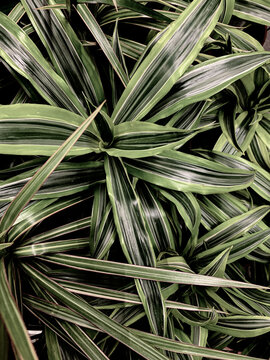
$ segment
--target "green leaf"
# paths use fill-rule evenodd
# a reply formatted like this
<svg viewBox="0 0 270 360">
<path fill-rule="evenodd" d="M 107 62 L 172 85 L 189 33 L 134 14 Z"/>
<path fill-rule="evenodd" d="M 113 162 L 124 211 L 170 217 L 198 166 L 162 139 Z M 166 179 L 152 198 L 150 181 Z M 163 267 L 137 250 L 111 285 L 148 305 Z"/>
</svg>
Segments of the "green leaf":
<svg viewBox="0 0 270 360">
<path fill-rule="evenodd" d="M 150 360 L 165 360 L 169 359 L 157 350 L 136 336 L 129 330 L 111 319 L 101 312 L 95 309 L 84 300 L 67 291 L 55 282 L 51 280 L 35 269 L 23 263 L 22 266 L 25 271 L 33 280 L 60 300 L 64 304 L 82 316 L 92 322 L 92 324 L 129 347 L 140 355 Z"/>
<path fill-rule="evenodd" d="M 167 218 L 167 215 L 163 207 L 158 198 L 157 194 L 151 187 L 146 184 L 142 182 L 138 182 L 136 188 L 141 204 L 144 214 L 146 227 L 153 243 L 154 251 L 155 249 L 158 256 L 161 252 L 172 249 L 175 249 L 175 241 L 170 224 Z"/>
<path fill-rule="evenodd" d="M 127 168 L 128 172 L 134 176 L 154 184 L 170 189 L 187 192 L 206 194 L 227 192 L 246 188 L 252 183 L 254 174 L 250 171 L 238 170 L 216 164 L 210 161 L 191 155 L 175 151 L 165 151 L 161 154 L 154 157 L 148 157 L 141 159 L 125 159 L 124 162 Z"/>
<path fill-rule="evenodd" d="M 207 233 L 198 240 L 198 245 L 194 253 L 197 254 L 203 249 L 211 248 L 219 244 L 235 239 L 243 234 L 252 228 L 270 211 L 270 206 L 262 205 L 245 213 L 232 218 L 232 219 L 226 221 L 216 227 L 212 230 Z"/>
<path fill-rule="evenodd" d="M 0 314 L 14 346 L 21 359 L 37 360 L 38 358 L 35 352 L 34 348 L 28 335 L 27 330 L 23 321 L 21 315 L 13 297 L 10 290 L 8 282 L 5 267 L 4 260 L 2 257 L 0 260 L 0 285 L 1 289 L 0 294 L 0 301 L 1 305 L 0 310 Z"/>
<path fill-rule="evenodd" d="M 209 330 L 222 332 L 221 333 L 242 338 L 253 338 L 260 335 L 268 333 L 270 330 L 270 317 L 251 315 L 250 316 L 246 315 L 246 316 L 237 315 L 235 316 L 228 316 L 220 319 L 216 325 L 205 325 Z"/>
<path fill-rule="evenodd" d="M 22 0 L 23 5 L 31 22 L 47 51 L 51 60 L 60 76 L 68 83 L 71 89 L 80 100 L 86 109 L 85 97 L 90 100 L 92 104 L 99 105 L 104 99 L 103 87 L 99 76 L 97 68 L 86 52 L 77 36 L 63 14 L 60 9 L 41 10 L 36 10 L 46 4 L 47 2 L 43 0 Z M 54 5 L 54 0 L 50 2 Z"/>
<path fill-rule="evenodd" d="M 59 147 L 77 128 L 83 122 L 84 118 L 69 111 L 52 106 L 31 104 L 17 104 L 15 105 L 0 106 L 1 113 L 0 118 L 0 152 L 4 154 L 29 155 L 40 155 L 49 156 L 53 154 Z M 92 151 L 99 151 L 99 138 L 93 133 L 88 128 L 68 154 L 71 155 L 79 155 L 88 153 Z"/>
<path fill-rule="evenodd" d="M 121 263 L 110 261 L 101 260 L 62 254 L 55 255 L 49 255 L 42 257 L 43 260 L 65 266 L 75 268 L 86 271 L 91 271 L 127 277 L 136 278 L 161 282 L 184 284 L 188 285 L 209 286 L 217 287 L 262 288 L 261 286 L 249 283 L 206 276 L 169 270 L 162 269 L 146 266 Z"/>
<path fill-rule="evenodd" d="M 243 54 L 236 54 L 224 56 L 207 61 L 195 66 L 178 80 L 172 89 L 168 97 L 161 101 L 152 111 L 152 115 L 148 121 L 154 122 L 175 113 L 188 105 L 206 99 L 222 90 L 235 81 L 250 73 L 260 66 L 270 61 L 270 52 L 255 52 L 257 53 Z M 211 78 L 212 82 L 209 82 L 209 78 Z"/>
<path fill-rule="evenodd" d="M 93 341 L 81 328 L 75 325 L 71 324 L 67 322 L 61 322 L 61 325 L 64 329 L 67 334 L 72 340 L 83 352 L 89 359 L 102 360 L 110 360 Z"/>
<path fill-rule="evenodd" d="M 155 257 L 151 242 L 147 233 L 140 203 L 136 193 L 132 186 L 122 162 L 118 159 L 114 158 L 106 158 L 105 162 L 106 180 L 109 195 L 112 206 L 115 224 L 122 248 L 129 263 L 147 266 L 155 266 Z M 166 331 L 165 313 L 164 304 L 159 284 L 154 282 L 148 281 L 136 280 L 136 285 L 151 327 L 154 332 L 158 334 L 164 334 Z"/>
<path fill-rule="evenodd" d="M 242 19 L 261 24 L 270 26 L 268 25 L 270 25 L 269 15 L 270 17 L 270 6 L 267 0 L 236 0 L 235 4 L 235 8 L 233 14 L 238 17 Z"/>
<path fill-rule="evenodd" d="M 76 113 L 85 116 L 85 110 L 75 94 L 70 89 L 65 81 L 58 75 L 54 71 L 50 65 L 45 59 L 34 43 L 18 25 L 1 12 L 0 15 L 0 56 L 16 71 L 31 82 L 31 83 L 44 99 L 50 104 L 65 108 Z"/>
<path fill-rule="evenodd" d="M 48 360 L 63 360 L 62 357 L 60 348 L 57 336 L 49 327 L 45 327 L 45 336 L 46 340 L 47 352 Z"/>
<path fill-rule="evenodd" d="M 94 113 L 87 118 L 78 128 L 61 146 L 46 162 L 36 173 L 32 178 L 23 188 L 13 201 L 5 213 L 1 220 L 0 227 L 1 235 L 5 236 L 6 233 L 10 228 L 15 221 L 19 214 L 22 210 L 32 198 L 39 189 L 44 182 L 54 170 L 63 159 L 72 147 L 80 137 L 90 124 L 103 105 L 102 103 Z"/>
<path fill-rule="evenodd" d="M 210 34 L 217 22 L 221 9 L 220 1 L 214 0 L 195 0 L 180 16 L 177 20 L 167 27 L 139 67 L 128 84 L 113 113 L 112 117 L 113 121 L 117 124 L 127 121 L 141 120 L 153 107 L 172 87 L 177 80 L 187 69 L 196 57 L 203 45 L 206 38 Z"/>
<path fill-rule="evenodd" d="M 94 37 L 98 44 L 102 50 L 122 82 L 125 87 L 129 80 L 124 69 L 123 68 L 119 60 L 109 42 L 106 37 L 95 18 L 91 12 L 85 4 L 81 5 L 77 5 L 76 9 L 78 13 Z"/>
<path fill-rule="evenodd" d="M 127 123 L 123 123 L 116 126 L 115 125 L 114 140 L 109 148 L 102 148 L 108 155 L 117 157 L 136 158 L 140 158 L 159 154 L 163 151 L 180 147 L 201 131 L 206 131 L 208 127 L 194 130 L 186 130 L 173 128 L 173 127 L 151 124 L 144 122 L 136 123 L 138 122 L 131 123 Z"/>
</svg>

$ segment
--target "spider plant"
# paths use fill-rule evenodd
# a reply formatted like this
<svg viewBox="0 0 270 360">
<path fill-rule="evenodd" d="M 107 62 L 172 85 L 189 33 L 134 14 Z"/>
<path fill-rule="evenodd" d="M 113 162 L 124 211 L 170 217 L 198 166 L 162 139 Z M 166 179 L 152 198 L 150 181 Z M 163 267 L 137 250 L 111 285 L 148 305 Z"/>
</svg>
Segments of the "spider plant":
<svg viewBox="0 0 270 360">
<path fill-rule="evenodd" d="M 270 7 L 267 1 L 217 0 L 174 0 L 143 2 L 131 0 L 87 0 L 70 1 L 22 0 L 0 7 L 0 50 L 4 96 L 0 110 L 0 150 L 2 165 L 0 172 L 0 349 L 1 359 L 144 359 L 153 360 L 178 359 L 199 360 L 203 359 L 240 360 L 265 359 L 269 357 L 270 305 L 269 280 L 270 230 L 267 224 L 270 198 L 269 158 L 270 82 L 269 73 L 270 54 L 243 28 L 233 27 L 234 17 L 269 26 Z"/>
</svg>

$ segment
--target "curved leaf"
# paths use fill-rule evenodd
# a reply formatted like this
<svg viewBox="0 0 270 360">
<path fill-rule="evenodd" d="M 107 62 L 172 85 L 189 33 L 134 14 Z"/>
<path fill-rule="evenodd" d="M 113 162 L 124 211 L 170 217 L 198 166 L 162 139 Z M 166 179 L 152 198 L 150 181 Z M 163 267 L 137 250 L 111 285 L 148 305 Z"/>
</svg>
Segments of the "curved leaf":
<svg viewBox="0 0 270 360">
<path fill-rule="evenodd" d="M 0 56 L 15 70 L 24 77 L 28 79 L 35 88 L 46 101 L 50 104 L 65 108 L 78 114 L 85 115 L 85 109 L 79 101 L 77 97 L 62 78 L 56 74 L 50 64 L 46 61 L 41 53 L 34 43 L 18 25 L 2 13 L 0 13 Z"/>
<path fill-rule="evenodd" d="M 52 106 L 31 104 L 17 104 L 13 105 L 0 106 L 1 113 L 0 116 L 0 152 L 4 154 L 29 155 L 40 155 L 49 156 L 53 154 L 59 147 L 77 128 L 84 120 L 84 118 L 69 111 Z M 92 151 L 99 151 L 99 140 L 94 133 L 87 129 L 72 149 L 70 150 L 69 155 L 79 155 L 88 153 Z"/>
<path fill-rule="evenodd" d="M 154 114 L 150 117 L 149 121 L 153 122 L 173 114 L 188 105 L 208 98 L 225 88 L 233 82 L 241 78 L 247 74 L 253 71 L 260 66 L 270 61 L 270 52 L 255 52 L 257 53 L 243 54 L 235 54 L 213 59 L 202 63 L 194 67 L 178 80 L 166 98 L 158 104 L 152 111 Z M 211 77 L 212 81 L 208 81 Z"/>
<path fill-rule="evenodd" d="M 37 360 L 38 358 L 35 352 L 34 348 L 28 335 L 27 330 L 25 326 L 18 308 L 12 295 L 7 280 L 4 260 L 3 257 L 0 261 L 0 285 L 1 289 L 0 294 L 0 303 L 1 301 L 0 312 L 1 317 L 6 327 L 18 354 L 22 359 Z"/>
<path fill-rule="evenodd" d="M 129 330 L 111 319 L 101 312 L 95 309 L 84 300 L 69 292 L 53 281 L 35 269 L 25 264 L 22 264 L 24 270 L 32 279 L 55 296 L 64 304 L 78 313 L 82 316 L 90 321 L 100 329 L 129 347 L 134 351 L 150 360 L 154 360 L 158 359 L 163 360 L 168 359 L 157 350 L 136 336 Z"/>
<path fill-rule="evenodd" d="M 233 14 L 238 17 L 242 19 L 257 23 L 266 25 L 270 26 L 270 19 L 269 21 L 270 13 L 270 6 L 267 0 L 236 0 L 235 4 L 235 8 Z"/>
<path fill-rule="evenodd" d="M 113 274 L 126 277 L 137 278 L 162 282 L 192 285 L 218 287 L 254 288 L 263 288 L 262 286 L 256 285 L 250 283 L 224 279 L 201 275 L 157 268 L 144 266 L 135 265 L 95 259 L 62 254 L 55 255 L 48 255 L 41 258 L 46 261 L 65 266 L 75 268 L 86 271 L 101 272 L 99 273 Z"/>
<path fill-rule="evenodd" d="M 7 232 L 15 221 L 21 211 L 33 197 L 45 181 L 63 159 L 72 147 L 80 137 L 90 124 L 103 105 L 102 103 L 97 110 L 84 121 L 78 128 L 59 148 L 47 161 L 35 174 L 31 179 L 22 189 L 13 201 L 6 211 L 4 215 L 1 220 L 0 226 L 1 236 L 5 236 Z"/>
<path fill-rule="evenodd" d="M 246 188 L 252 183 L 254 174 L 250 171 L 238 170 L 216 164 L 210 161 L 191 155 L 174 151 L 165 151 L 161 154 L 154 157 L 148 157 L 141 159 L 125 159 L 124 161 L 129 173 L 136 177 L 163 187 L 179 191 L 198 193 L 204 194 L 219 193 L 227 192 Z"/>
<path fill-rule="evenodd" d="M 155 266 L 155 257 L 151 242 L 147 233 L 140 203 L 129 179 L 125 169 L 121 161 L 115 158 L 106 158 L 105 162 L 106 178 L 107 187 L 112 206 L 115 224 L 117 229 L 122 248 L 129 263 L 147 266 Z M 164 334 L 166 330 L 166 324 L 164 315 L 165 311 L 160 287 L 158 283 L 148 281 L 136 280 L 136 285 L 151 326 L 154 332 L 160 334 Z"/>
<path fill-rule="evenodd" d="M 143 118 L 151 109 L 171 88 L 177 80 L 186 70 L 196 57 L 208 35 L 210 34 L 217 22 L 221 9 L 220 1 L 214 0 L 195 0 L 180 16 L 175 22 L 168 26 L 162 34 L 133 76 L 120 99 L 113 113 L 112 118 L 116 124 L 127 121 L 139 120 Z"/>
</svg>

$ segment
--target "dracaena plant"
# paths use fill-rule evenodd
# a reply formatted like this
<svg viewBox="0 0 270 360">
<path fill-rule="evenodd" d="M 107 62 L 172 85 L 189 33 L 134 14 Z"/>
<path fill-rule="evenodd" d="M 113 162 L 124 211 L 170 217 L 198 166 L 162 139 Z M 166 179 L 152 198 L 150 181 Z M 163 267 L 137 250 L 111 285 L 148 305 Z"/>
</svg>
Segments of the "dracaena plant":
<svg viewBox="0 0 270 360">
<path fill-rule="evenodd" d="M 0 149 L 2 164 L 0 172 L 0 359 L 144 359 L 153 360 L 178 359 L 199 360 L 204 358 L 236 360 L 269 358 L 270 305 L 269 280 L 270 230 L 267 224 L 270 194 L 269 161 L 270 79 L 270 54 L 247 32 L 250 24 L 270 25 L 268 0 L 213 0 L 137 2 L 133 0 L 97 0 L 85 1 L 23 0 L 0 6 L 0 50 L 3 88 L 6 92 L 0 110 Z M 245 21 L 243 28 L 233 27 L 236 18 Z"/>
</svg>

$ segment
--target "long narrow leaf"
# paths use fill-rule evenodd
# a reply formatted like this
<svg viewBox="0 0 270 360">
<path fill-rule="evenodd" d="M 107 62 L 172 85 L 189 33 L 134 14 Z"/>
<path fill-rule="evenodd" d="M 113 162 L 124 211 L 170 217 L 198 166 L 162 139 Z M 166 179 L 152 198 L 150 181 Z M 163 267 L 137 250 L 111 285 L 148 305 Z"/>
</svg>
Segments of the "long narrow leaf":
<svg viewBox="0 0 270 360">
<path fill-rule="evenodd" d="M 81 315 L 86 318 L 103 331 L 129 347 L 136 352 L 149 360 L 167 360 L 168 358 L 151 346 L 136 336 L 133 335 L 131 331 L 117 323 L 101 312 L 95 309 L 82 299 L 69 292 L 53 281 L 35 269 L 23 263 L 22 265 L 27 274 L 36 282 L 41 286 L 49 291 L 63 303 L 70 308 L 76 311 Z"/>
<path fill-rule="evenodd" d="M 69 23 L 66 20 L 60 9 L 51 9 L 47 11 L 36 10 L 46 4 L 48 1 L 40 0 L 22 0 L 22 3 L 28 15 L 31 22 L 47 50 L 60 75 L 69 83 L 71 88 L 85 106 L 85 97 L 91 100 L 94 105 L 100 104 L 104 99 L 103 89 L 97 68 L 86 52 Z"/>
<path fill-rule="evenodd" d="M 101 272 L 99 273 L 113 274 L 126 277 L 137 278 L 162 282 L 174 283 L 191 285 L 219 287 L 254 288 L 262 288 L 261 286 L 243 282 L 212 277 L 194 274 L 162 269 L 144 266 L 113 262 L 113 261 L 98 260 L 89 258 L 62 254 L 58 254 L 56 255 L 44 256 L 42 259 L 53 263 L 86 271 Z"/>
<path fill-rule="evenodd" d="M 76 129 L 83 122 L 84 118 L 69 111 L 52 106 L 31 104 L 18 104 L 14 105 L 0 106 L 1 113 L 0 118 L 0 152 L 4 154 L 29 155 L 40 155 L 49 156 L 53 154 L 58 148 Z M 98 139 L 96 135 L 87 130 L 81 137 L 76 144 L 70 151 L 69 155 L 78 155 L 88 153 L 92 151 L 98 151 Z"/>
<path fill-rule="evenodd" d="M 227 192 L 246 188 L 252 183 L 254 175 L 251 171 L 237 170 L 223 166 L 218 166 L 201 158 L 191 155 L 175 151 L 168 150 L 157 156 L 140 159 L 124 159 L 128 172 L 134 176 L 154 184 L 167 188 L 180 191 L 206 194 Z"/>
<path fill-rule="evenodd" d="M 54 170 L 61 161 L 83 133 L 87 128 L 101 108 L 102 108 L 103 104 L 101 104 L 93 114 L 82 123 L 78 128 L 61 146 L 37 172 L 27 184 L 23 188 L 11 204 L 2 218 L 0 226 L 1 234 L 5 235 L 16 219 L 21 211 L 32 198 L 44 182 Z"/>
<path fill-rule="evenodd" d="M 270 52 L 259 52 L 261 53 L 241 54 L 237 54 L 225 56 L 204 62 L 194 67 L 181 78 L 176 83 L 169 94 L 169 96 L 159 103 L 153 110 L 154 114 L 150 117 L 150 121 L 154 122 L 160 119 L 175 113 L 189 104 L 206 99 L 225 88 L 233 82 L 241 78 L 247 74 L 253 71 L 260 66 L 270 61 Z M 209 82 L 209 78 L 211 78 L 212 82 Z"/>
<path fill-rule="evenodd" d="M 217 22 L 221 9 L 220 1 L 214 0 L 195 0 L 180 16 L 180 17 L 167 28 L 139 67 L 126 88 L 115 109 L 112 116 L 114 122 L 118 124 L 125 121 L 138 120 L 142 119 L 151 109 L 171 88 L 178 79 L 186 70 L 196 57 L 208 35 L 210 34 Z"/>
<path fill-rule="evenodd" d="M 113 210 L 115 223 L 124 253 L 130 263 L 138 265 L 155 266 L 155 258 L 153 248 L 147 233 L 142 213 L 141 206 L 123 165 L 120 160 L 107 158 L 105 162 L 106 177 L 107 187 Z M 158 334 L 165 334 L 166 328 L 164 313 L 165 311 L 160 287 L 158 283 L 147 281 L 136 280 L 136 285 L 151 326 L 154 331 Z"/>
<path fill-rule="evenodd" d="M 1 289 L 0 294 L 0 304 L 1 302 L 0 311 L 1 319 L 2 319 L 6 327 L 18 354 L 22 359 L 37 360 L 38 358 L 35 352 L 34 348 L 28 335 L 27 330 L 23 321 L 21 315 L 13 297 L 10 290 L 8 282 L 7 282 L 5 266 L 3 256 L 0 262 L 0 285 Z"/>
<path fill-rule="evenodd" d="M 0 56 L 14 69 L 23 76 L 28 79 L 45 100 L 51 104 L 65 108 L 79 114 L 85 115 L 85 110 L 84 108 L 74 93 L 70 89 L 66 82 L 58 75 L 54 71 L 50 65 L 45 59 L 34 43 L 18 25 L 2 13 L 0 13 Z"/>
</svg>

